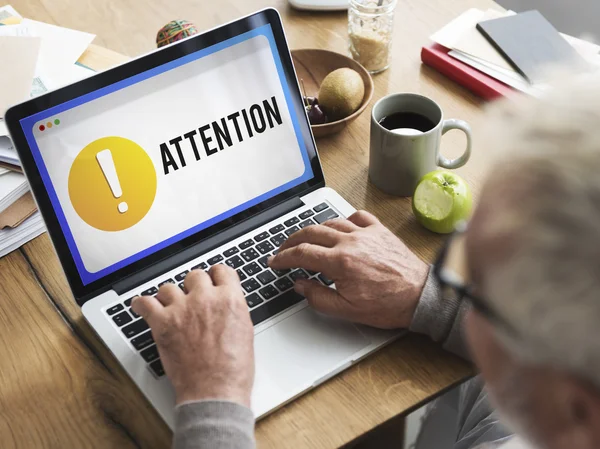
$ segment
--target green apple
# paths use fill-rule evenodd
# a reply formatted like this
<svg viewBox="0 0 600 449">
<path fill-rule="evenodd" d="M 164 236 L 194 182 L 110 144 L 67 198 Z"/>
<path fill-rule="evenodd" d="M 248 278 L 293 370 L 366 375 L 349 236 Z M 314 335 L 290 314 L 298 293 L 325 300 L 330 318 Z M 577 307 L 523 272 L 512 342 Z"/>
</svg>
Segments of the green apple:
<svg viewBox="0 0 600 449">
<path fill-rule="evenodd" d="M 456 174 L 445 170 L 436 170 L 425 175 L 419 182 L 414 193 L 412 205 L 414 214 L 419 222 L 426 228 L 437 233 L 445 234 L 453 232 L 457 223 L 468 218 L 472 209 L 472 198 L 470 190 L 465 180 Z"/>
</svg>

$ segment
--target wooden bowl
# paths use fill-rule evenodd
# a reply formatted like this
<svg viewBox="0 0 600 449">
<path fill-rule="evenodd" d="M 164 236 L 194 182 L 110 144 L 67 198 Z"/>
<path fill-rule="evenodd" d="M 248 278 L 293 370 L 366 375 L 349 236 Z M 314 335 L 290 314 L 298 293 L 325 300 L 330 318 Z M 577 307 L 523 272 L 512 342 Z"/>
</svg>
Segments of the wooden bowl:
<svg viewBox="0 0 600 449">
<path fill-rule="evenodd" d="M 354 120 L 365 110 L 372 98 L 374 91 L 373 81 L 370 75 L 362 65 L 347 56 L 331 51 L 319 49 L 300 49 L 291 51 L 292 58 L 294 63 L 298 79 L 304 81 L 307 96 L 317 96 L 321 83 L 326 76 L 333 71 L 340 68 L 349 68 L 354 70 L 359 73 L 363 80 L 365 89 L 363 100 L 358 110 L 346 118 L 320 125 L 311 125 L 312 130 L 315 137 L 320 137 L 330 135 L 342 131 L 348 124 Z"/>
</svg>

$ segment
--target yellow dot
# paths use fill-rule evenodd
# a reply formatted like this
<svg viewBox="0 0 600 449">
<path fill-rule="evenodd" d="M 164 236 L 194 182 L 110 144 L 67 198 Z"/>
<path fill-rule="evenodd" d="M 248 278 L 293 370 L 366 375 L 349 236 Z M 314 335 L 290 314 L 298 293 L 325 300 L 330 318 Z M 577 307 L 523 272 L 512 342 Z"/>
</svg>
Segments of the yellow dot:
<svg viewBox="0 0 600 449">
<path fill-rule="evenodd" d="M 51 122 L 47 122 L 46 126 L 48 127 L 46 128 L 52 128 L 52 126 L 53 126 Z"/>
</svg>

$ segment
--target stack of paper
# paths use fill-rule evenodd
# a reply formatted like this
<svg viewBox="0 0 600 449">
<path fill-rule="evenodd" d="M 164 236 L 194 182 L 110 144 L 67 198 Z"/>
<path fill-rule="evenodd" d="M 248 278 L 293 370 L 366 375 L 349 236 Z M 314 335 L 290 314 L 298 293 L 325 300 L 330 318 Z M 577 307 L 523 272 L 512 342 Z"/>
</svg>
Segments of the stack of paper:
<svg viewBox="0 0 600 449">
<path fill-rule="evenodd" d="M 46 229 L 43 221 L 39 212 L 35 212 L 34 214 L 20 223 L 18 227 L 0 229 L 0 258 L 17 249 L 29 241 L 43 233 Z"/>
<path fill-rule="evenodd" d="M 477 9 L 470 9 L 461 15 L 431 36 L 431 40 L 449 50 L 448 55 L 488 76 L 505 84 L 519 91 L 532 95 L 539 95 L 549 87 L 544 84 L 531 84 L 508 63 L 503 57 L 476 28 L 477 23 L 516 14 L 511 11 L 503 12 L 492 10 L 484 11 Z M 561 35 L 592 65 L 600 68 L 600 46 L 563 34 Z"/>
<path fill-rule="evenodd" d="M 0 136 L 0 168 L 5 168 L 17 171 L 20 171 L 20 162 L 16 151 L 12 143 L 12 142 L 8 136 Z"/>
<path fill-rule="evenodd" d="M 0 175 L 0 214 L 16 201 L 26 193 L 29 189 L 29 188 L 25 175 L 10 171 Z"/>
<path fill-rule="evenodd" d="M 20 160 L 8 134 L 3 118 L 5 111 L 13 105 L 84 78 L 93 74 L 91 70 L 76 64 L 77 61 L 95 37 L 94 35 L 22 18 L 11 5 L 0 7 L 0 62 L 2 66 L 0 73 L 0 258 L 45 231 L 44 224 L 31 195 L 25 176 L 20 172 Z"/>
</svg>

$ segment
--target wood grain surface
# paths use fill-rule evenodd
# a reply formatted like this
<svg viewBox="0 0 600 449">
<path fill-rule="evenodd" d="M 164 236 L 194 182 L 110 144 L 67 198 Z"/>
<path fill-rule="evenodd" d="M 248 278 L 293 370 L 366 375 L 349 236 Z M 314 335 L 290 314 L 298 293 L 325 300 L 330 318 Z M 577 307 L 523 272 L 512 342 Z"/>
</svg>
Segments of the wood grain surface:
<svg viewBox="0 0 600 449">
<path fill-rule="evenodd" d="M 2 448 L 169 448 L 171 433 L 83 319 L 72 297 L 48 237 L 43 235 L 0 261 L 0 439 Z M 394 420 L 473 373 L 470 366 L 420 336 L 408 336 L 382 350 L 303 397 L 277 411 L 257 424 L 257 438 L 260 448 L 335 448 L 360 438 Z M 10 3 L 25 17 L 95 33 L 99 37 L 80 61 L 99 71 L 153 49 L 156 31 L 168 21 L 179 18 L 192 21 L 201 29 L 207 29 L 269 5 L 280 9 L 291 48 L 321 48 L 347 53 L 347 19 L 345 13 L 309 13 L 292 10 L 284 0 L 221 0 L 217 2 L 202 0 L 14 0 Z M 420 64 L 419 52 L 431 33 L 469 7 L 498 8 L 491 0 L 400 0 L 396 14 L 393 57 L 390 69 L 374 77 L 374 101 L 389 93 L 412 91 L 430 96 L 442 106 L 446 116 L 468 120 L 476 131 L 472 161 L 457 171 L 469 181 L 476 195 L 492 156 L 477 138 L 483 116 L 480 101 L 460 87 Z M 322 138 L 317 142 L 327 181 L 357 208 L 372 211 L 425 260 L 431 260 L 442 239 L 419 227 L 410 213 L 410 200 L 384 195 L 367 181 L 370 108 L 338 135 Z M 443 138 L 443 153 L 452 158 L 462 152 L 464 141 L 460 133 L 451 133 Z"/>
</svg>

